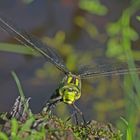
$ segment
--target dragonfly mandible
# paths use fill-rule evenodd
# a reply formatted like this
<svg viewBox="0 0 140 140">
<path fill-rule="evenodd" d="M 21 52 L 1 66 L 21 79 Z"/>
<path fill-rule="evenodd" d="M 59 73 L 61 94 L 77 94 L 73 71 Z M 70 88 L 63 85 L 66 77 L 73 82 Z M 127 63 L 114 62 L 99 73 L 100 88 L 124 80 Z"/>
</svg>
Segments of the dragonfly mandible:
<svg viewBox="0 0 140 140">
<path fill-rule="evenodd" d="M 82 112 L 80 111 L 78 107 L 74 104 L 76 100 L 78 100 L 81 96 L 81 79 L 86 79 L 90 77 L 107 76 L 114 75 L 127 74 L 130 72 L 128 71 L 135 72 L 139 70 L 140 69 L 130 69 L 128 70 L 126 65 L 118 65 L 117 63 L 113 64 L 107 64 L 103 62 L 103 65 L 98 64 L 91 68 L 87 67 L 89 66 L 84 66 L 79 70 L 77 74 L 74 74 L 71 72 L 69 70 L 66 66 L 62 58 L 50 47 L 43 43 L 38 39 L 32 35 L 29 35 L 29 34 L 13 24 L 6 18 L 2 16 L 0 18 L 0 26 L 3 30 L 7 32 L 18 41 L 27 47 L 30 47 L 38 52 L 48 61 L 54 65 L 61 71 L 65 74 L 65 75 L 61 82 L 59 87 L 55 90 L 55 92 L 50 98 L 48 101 L 44 110 L 45 111 L 49 110 L 55 104 L 59 102 L 63 102 L 67 104 L 73 105 L 74 108 L 83 116 Z"/>
</svg>

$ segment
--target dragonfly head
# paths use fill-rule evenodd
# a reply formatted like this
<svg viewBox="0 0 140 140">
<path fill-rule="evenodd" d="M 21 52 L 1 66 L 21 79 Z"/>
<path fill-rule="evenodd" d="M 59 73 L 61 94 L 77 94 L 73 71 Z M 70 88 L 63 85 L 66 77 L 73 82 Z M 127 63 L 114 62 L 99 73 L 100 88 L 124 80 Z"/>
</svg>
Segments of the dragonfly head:
<svg viewBox="0 0 140 140">
<path fill-rule="evenodd" d="M 71 104 L 77 100 L 81 97 L 81 81 L 80 77 L 75 75 L 70 74 L 65 77 L 64 78 L 62 82 L 62 84 L 59 90 L 59 93 L 62 97 L 63 102 L 68 103 L 66 104 Z"/>
</svg>

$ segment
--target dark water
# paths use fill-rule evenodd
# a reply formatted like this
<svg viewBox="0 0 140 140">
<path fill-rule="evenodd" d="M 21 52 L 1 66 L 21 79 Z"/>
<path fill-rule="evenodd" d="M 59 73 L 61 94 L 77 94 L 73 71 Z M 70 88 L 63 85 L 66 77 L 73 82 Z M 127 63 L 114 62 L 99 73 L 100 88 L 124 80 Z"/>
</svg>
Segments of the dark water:
<svg viewBox="0 0 140 140">
<path fill-rule="evenodd" d="M 92 22 L 99 28 L 101 32 L 104 32 L 104 28 L 109 21 L 116 20 L 120 15 L 122 11 L 129 3 L 129 1 L 120 1 L 116 0 L 110 1 L 101 1 L 109 8 L 110 12 L 106 16 L 100 17 L 93 15 L 79 9 L 77 5 L 77 1 L 71 0 L 62 0 L 54 1 L 46 0 L 42 1 L 36 0 L 28 4 L 21 0 L 20 1 L 12 0 L 2 0 L 0 3 L 0 12 L 9 17 L 18 25 L 30 33 L 34 33 L 39 38 L 45 35 L 52 37 L 54 36 L 56 32 L 61 30 L 66 32 L 67 37 L 66 39 L 68 43 L 72 44 L 75 50 L 84 53 L 84 51 L 89 51 L 95 53 L 96 50 L 102 50 L 99 56 L 103 53 L 106 48 L 106 44 L 100 43 L 98 41 L 91 38 L 89 36 L 86 32 L 76 26 L 73 21 L 75 16 L 78 15 L 84 16 Z M 18 54 L 13 54 L 4 52 L 0 52 L 0 105 L 0 112 L 8 111 L 12 105 L 15 99 L 18 95 L 18 91 L 15 83 L 10 73 L 13 70 L 15 70 L 19 77 L 21 82 L 24 89 L 24 92 L 27 97 L 32 96 L 31 105 L 34 112 L 38 112 L 46 101 L 54 91 L 63 76 L 59 76 L 56 80 L 53 76 L 48 78 L 40 79 L 35 77 L 35 71 L 44 64 L 45 60 L 41 58 L 26 57 Z M 83 95 L 82 99 L 78 103 L 82 111 L 85 112 L 87 118 L 98 118 L 103 121 L 102 117 L 97 116 L 91 104 L 95 101 L 96 102 L 103 102 L 104 100 L 97 97 L 93 90 L 94 95 L 90 92 L 87 96 L 92 98 L 85 99 L 86 95 Z M 5 32 L 0 31 L 0 40 L 4 41 L 10 38 Z M 137 23 L 133 22 L 136 28 L 140 30 L 140 28 Z M 118 91 L 122 89 L 118 86 L 120 88 Z"/>
</svg>

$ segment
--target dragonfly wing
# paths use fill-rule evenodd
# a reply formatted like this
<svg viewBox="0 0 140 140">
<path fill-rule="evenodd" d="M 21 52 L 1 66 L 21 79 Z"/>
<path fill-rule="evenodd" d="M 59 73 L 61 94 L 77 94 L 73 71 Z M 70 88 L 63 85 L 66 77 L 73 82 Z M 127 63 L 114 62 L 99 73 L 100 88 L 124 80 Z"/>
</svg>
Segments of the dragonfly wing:
<svg viewBox="0 0 140 140">
<path fill-rule="evenodd" d="M 83 79 L 84 79 L 92 77 L 108 76 L 121 75 L 129 74 L 130 72 L 133 73 L 140 73 L 140 68 L 136 67 L 137 68 L 129 68 L 128 70 L 128 66 L 126 62 L 120 62 L 116 61 L 116 62 L 109 60 L 104 60 L 100 61 L 96 61 L 90 65 L 86 65 L 79 68 L 79 74 L 82 80 Z"/>
<path fill-rule="evenodd" d="M 50 47 L 46 45 L 38 39 L 35 37 L 26 33 L 26 32 L 22 30 L 16 26 L 11 22 L 4 17 L 1 16 L 0 19 L 0 26 L 3 30 L 7 32 L 18 41 L 24 45 L 24 46 L 33 48 L 33 49 L 37 51 L 41 54 L 49 61 L 53 64 L 59 69 L 65 73 L 65 74 L 69 72 L 62 58 Z"/>
</svg>

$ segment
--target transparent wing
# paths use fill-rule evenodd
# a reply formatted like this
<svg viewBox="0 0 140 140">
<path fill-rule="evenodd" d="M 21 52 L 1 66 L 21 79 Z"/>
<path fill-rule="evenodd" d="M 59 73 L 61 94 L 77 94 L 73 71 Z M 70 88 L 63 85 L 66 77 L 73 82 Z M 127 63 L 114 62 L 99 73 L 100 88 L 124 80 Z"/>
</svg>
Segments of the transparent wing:
<svg viewBox="0 0 140 140">
<path fill-rule="evenodd" d="M 78 75 L 79 74 L 82 80 L 83 79 L 84 79 L 92 77 L 108 76 L 115 75 L 120 75 L 129 74 L 130 72 L 133 73 L 140 73 L 140 69 L 139 67 L 133 68 L 129 68 L 128 70 L 128 66 L 126 62 L 120 62 L 116 61 L 116 62 L 109 60 L 101 60 L 99 61 L 100 60 L 96 61 L 90 65 L 81 66 L 79 69 Z"/>
<path fill-rule="evenodd" d="M 3 30 L 7 32 L 18 41 L 24 45 L 25 46 L 30 47 L 34 49 L 44 56 L 45 58 L 53 64 L 59 69 L 65 73 L 65 74 L 69 72 L 66 66 L 65 65 L 64 61 L 62 59 L 53 49 L 48 46 L 44 44 L 39 40 L 35 37 L 26 33 L 26 32 L 21 30 L 21 29 L 16 26 L 11 22 L 4 17 L 3 18 L 0 14 L 0 26 Z"/>
</svg>

